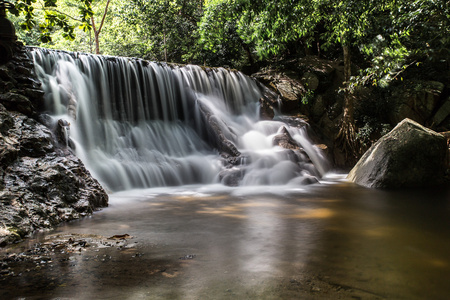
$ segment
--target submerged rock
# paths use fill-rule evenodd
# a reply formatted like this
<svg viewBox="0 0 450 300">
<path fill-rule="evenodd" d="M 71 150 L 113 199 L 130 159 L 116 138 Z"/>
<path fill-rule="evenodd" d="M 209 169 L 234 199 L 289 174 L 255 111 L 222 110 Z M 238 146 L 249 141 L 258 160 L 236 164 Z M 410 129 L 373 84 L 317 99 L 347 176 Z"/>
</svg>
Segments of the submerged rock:
<svg viewBox="0 0 450 300">
<path fill-rule="evenodd" d="M 367 151 L 348 175 L 348 179 L 360 185 L 373 188 L 405 188 L 426 187 L 439 185 L 443 183 L 446 166 L 447 140 L 443 136 L 409 119 L 405 119 L 396 126 L 391 132 L 384 136 Z"/>
</svg>

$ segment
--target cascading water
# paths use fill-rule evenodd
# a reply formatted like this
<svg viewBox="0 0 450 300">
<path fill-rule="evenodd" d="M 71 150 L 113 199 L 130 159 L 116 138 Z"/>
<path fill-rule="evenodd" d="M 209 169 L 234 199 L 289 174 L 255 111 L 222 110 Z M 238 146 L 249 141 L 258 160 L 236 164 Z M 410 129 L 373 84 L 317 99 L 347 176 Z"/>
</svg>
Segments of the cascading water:
<svg viewBox="0 0 450 300">
<path fill-rule="evenodd" d="M 56 120 L 65 119 L 71 124 L 70 131 L 76 152 L 96 178 L 107 188 L 114 191 L 130 189 L 193 184 L 207 184 L 225 182 L 232 176 L 239 185 L 262 185 L 299 184 L 307 177 L 318 177 L 326 173 L 326 164 L 319 150 L 313 146 L 307 137 L 305 128 L 291 127 L 280 121 L 260 121 L 259 116 L 259 101 L 263 92 L 254 80 L 238 72 L 233 72 L 220 68 L 206 71 L 197 66 L 172 66 L 135 59 L 92 55 L 33 48 L 29 52 L 34 61 L 36 72 L 43 85 L 48 113 Z M 305 151 L 310 160 L 300 153 L 287 150 L 273 144 L 273 138 L 282 132 L 284 127 L 290 135 Z M 224 163 L 214 133 L 236 148 L 238 162 L 232 165 Z M 211 131 L 208 123 L 213 123 L 216 130 Z M 204 118 L 206 110 L 209 121 Z"/>
</svg>

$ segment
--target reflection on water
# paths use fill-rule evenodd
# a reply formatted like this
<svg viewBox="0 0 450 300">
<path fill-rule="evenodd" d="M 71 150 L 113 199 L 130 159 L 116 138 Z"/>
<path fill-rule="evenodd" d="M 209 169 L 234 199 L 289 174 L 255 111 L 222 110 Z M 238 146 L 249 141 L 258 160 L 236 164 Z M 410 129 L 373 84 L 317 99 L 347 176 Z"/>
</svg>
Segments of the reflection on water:
<svg viewBox="0 0 450 300">
<path fill-rule="evenodd" d="M 56 298 L 83 299 L 447 299 L 450 294 L 450 190 L 394 191 L 374 191 L 343 182 L 311 186 L 303 190 L 283 190 L 277 186 L 265 191 L 222 189 L 214 186 L 135 191 L 111 195 L 111 206 L 89 218 L 67 224 L 47 234 L 51 235 L 72 233 L 107 237 L 126 233 L 134 237 L 129 242 L 133 247 L 85 248 L 78 251 L 55 252 L 48 261 L 9 262 L 8 267 L 16 276 L 1 275 L 0 299 L 7 299 L 23 297 L 27 299 Z M 37 240 L 30 241 L 2 251 L 23 251 Z M 44 241 L 45 235 L 35 237 L 39 241 Z"/>
</svg>

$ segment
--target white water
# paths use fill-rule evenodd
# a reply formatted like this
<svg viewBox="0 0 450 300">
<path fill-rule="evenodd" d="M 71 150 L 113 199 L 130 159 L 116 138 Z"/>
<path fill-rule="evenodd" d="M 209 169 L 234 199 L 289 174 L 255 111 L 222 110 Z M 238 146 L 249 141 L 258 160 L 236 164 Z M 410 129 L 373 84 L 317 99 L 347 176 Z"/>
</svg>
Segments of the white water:
<svg viewBox="0 0 450 300">
<path fill-rule="evenodd" d="M 31 49 L 30 54 L 34 60 L 36 72 L 43 85 L 48 113 L 55 119 L 65 119 L 71 124 L 70 137 L 76 146 L 76 153 L 96 178 L 107 188 L 114 191 L 144 188 L 198 184 L 220 184 L 221 174 L 226 168 L 221 157 L 210 140 L 199 110 L 200 104 L 211 112 L 227 139 L 231 141 L 242 154 L 243 165 L 233 167 L 229 172 L 239 169 L 244 175 L 238 184 L 248 186 L 300 184 L 305 177 L 322 177 L 327 170 L 326 162 L 317 148 L 311 144 L 306 134 L 306 128 L 293 128 L 280 121 L 259 121 L 259 99 L 263 94 L 254 80 L 238 72 L 231 72 L 221 68 L 207 71 L 197 66 L 171 66 L 135 59 L 98 56 L 41 49 Z M 273 145 L 271 140 L 283 127 L 287 128 L 292 137 L 303 147 L 312 162 L 302 156 Z"/>
</svg>

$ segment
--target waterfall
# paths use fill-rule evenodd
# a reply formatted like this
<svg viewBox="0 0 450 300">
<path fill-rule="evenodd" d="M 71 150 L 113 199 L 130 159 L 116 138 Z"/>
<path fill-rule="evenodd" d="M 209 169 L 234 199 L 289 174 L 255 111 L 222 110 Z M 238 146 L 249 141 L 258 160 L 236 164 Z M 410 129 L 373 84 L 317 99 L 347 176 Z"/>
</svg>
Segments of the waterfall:
<svg viewBox="0 0 450 300">
<path fill-rule="evenodd" d="M 222 69 L 203 69 L 198 66 L 176 66 L 130 58 L 102 56 L 34 48 L 30 48 L 29 54 L 34 61 L 36 73 L 45 92 L 45 106 L 48 114 L 56 120 L 64 120 L 70 124 L 70 139 L 77 154 L 94 176 L 107 188 L 114 191 L 142 188 L 196 184 L 231 183 L 242 185 L 258 185 L 301 184 L 305 177 L 321 177 L 326 171 L 326 165 L 321 153 L 308 139 L 305 128 L 292 127 L 281 121 L 263 121 L 259 119 L 259 100 L 264 92 L 255 81 L 239 72 Z M 294 151 L 281 148 L 273 143 L 273 138 L 281 133 L 284 128 L 305 151 Z M 219 145 L 222 140 L 234 150 L 235 158 L 223 153 Z"/>
</svg>

